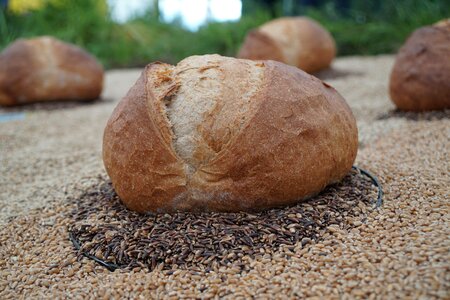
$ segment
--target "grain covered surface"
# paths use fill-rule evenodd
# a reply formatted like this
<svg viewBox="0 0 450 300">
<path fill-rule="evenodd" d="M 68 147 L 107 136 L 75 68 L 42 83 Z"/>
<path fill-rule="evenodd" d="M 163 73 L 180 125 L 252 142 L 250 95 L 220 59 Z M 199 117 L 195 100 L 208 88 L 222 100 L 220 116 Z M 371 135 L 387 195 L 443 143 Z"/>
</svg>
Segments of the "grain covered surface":
<svg viewBox="0 0 450 300">
<path fill-rule="evenodd" d="M 377 174 L 385 188 L 385 202 L 381 210 L 367 209 L 365 220 L 355 220 L 350 228 L 331 227 L 326 230 L 319 242 L 296 247 L 293 253 L 287 254 L 282 250 L 248 260 L 249 269 L 242 272 L 240 266 L 228 265 L 209 272 L 200 269 L 167 271 L 157 267 L 152 273 L 142 269 L 109 271 L 86 259 L 77 261 L 76 253 L 67 237 L 67 229 L 71 221 L 67 216 L 74 207 L 72 199 L 78 199 L 104 176 L 101 155 L 101 138 L 105 123 L 116 103 L 138 77 L 141 70 L 111 71 L 106 74 L 106 88 L 103 101 L 90 104 L 40 104 L 29 107 L 0 109 L 0 115 L 26 112 L 22 119 L 0 123 L 0 299 L 69 297 L 74 298 L 119 296 L 126 297 L 199 296 L 203 298 L 249 296 L 286 298 L 305 297 L 358 298 L 450 298 L 450 204 L 449 200 L 450 172 L 450 112 L 412 114 L 392 112 L 393 107 L 388 98 L 388 79 L 393 60 L 391 56 L 375 57 L 354 57 L 337 59 L 332 70 L 322 72 L 319 76 L 332 85 L 347 99 L 358 121 L 360 143 L 357 164 Z"/>
</svg>

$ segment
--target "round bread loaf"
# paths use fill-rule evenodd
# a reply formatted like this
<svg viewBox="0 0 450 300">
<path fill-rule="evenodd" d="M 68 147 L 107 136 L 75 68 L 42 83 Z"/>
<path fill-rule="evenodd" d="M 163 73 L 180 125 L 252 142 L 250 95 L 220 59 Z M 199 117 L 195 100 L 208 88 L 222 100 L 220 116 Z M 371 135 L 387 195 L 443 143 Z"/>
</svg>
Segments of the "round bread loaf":
<svg viewBox="0 0 450 300">
<path fill-rule="evenodd" d="M 414 32 L 400 49 L 390 76 L 390 96 L 398 109 L 406 111 L 420 111 L 437 110 L 450 108 L 450 23 L 448 20 L 439 22 L 433 26 L 422 27 Z"/>
<path fill-rule="evenodd" d="M 326 68 L 330 65 L 336 54 L 336 47 L 333 39 L 329 32 L 316 22 L 306 17 L 286 17 L 273 20 L 250 32 L 247 36 L 239 52 L 238 57 L 255 60 L 274 60 L 298 67 L 306 72 L 311 73 Z"/>
<path fill-rule="evenodd" d="M 330 86 L 296 68 L 272 61 L 254 61 L 223 57 L 216 55 L 188 57 L 176 66 L 160 63 L 149 63 L 136 83 L 115 109 L 106 126 L 103 141 L 103 160 L 116 192 L 129 208 L 140 212 L 203 211 L 229 211 L 254 210 L 296 203 L 318 193 L 328 184 L 338 181 L 350 170 L 356 156 L 358 143 L 356 122 L 345 100 Z"/>
<path fill-rule="evenodd" d="M 12 105 L 35 102 L 61 100 L 93 100 L 100 96 L 103 84 L 103 69 L 96 59 L 81 48 L 71 45 L 50 37 L 41 37 L 32 39 L 19 39 L 6 48 L 0 55 L 0 105 Z"/>
</svg>

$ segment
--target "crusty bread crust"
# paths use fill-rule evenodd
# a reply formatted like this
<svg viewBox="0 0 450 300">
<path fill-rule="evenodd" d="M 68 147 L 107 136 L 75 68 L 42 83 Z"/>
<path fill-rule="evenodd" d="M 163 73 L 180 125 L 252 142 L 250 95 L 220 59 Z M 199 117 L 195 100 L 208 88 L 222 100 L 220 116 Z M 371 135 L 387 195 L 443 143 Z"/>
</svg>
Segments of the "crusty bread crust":
<svg viewBox="0 0 450 300">
<path fill-rule="evenodd" d="M 147 211 L 170 210 L 171 203 L 167 199 L 172 199 L 187 190 L 187 185 L 183 162 L 179 160 L 172 146 L 170 126 L 164 117 L 161 107 L 161 101 L 156 101 L 153 92 L 147 90 L 148 73 L 161 65 L 156 63 L 148 65 L 136 83 L 116 108 L 109 120 L 104 133 L 103 146 L 103 158 L 105 166 L 114 183 L 115 190 L 127 206 L 131 209 L 142 212 Z"/>
<path fill-rule="evenodd" d="M 5 49 L 0 55 L 0 105 L 11 105 L 34 102 L 60 100 L 93 100 L 100 96 L 103 84 L 103 69 L 96 59 L 83 50 L 73 45 L 65 43 L 50 37 L 42 37 L 28 40 L 22 39 L 18 40 Z"/>
<path fill-rule="evenodd" d="M 423 27 L 417 30 L 409 37 L 404 45 L 400 49 L 390 76 L 390 96 L 398 109 L 408 111 L 420 111 L 437 110 L 450 108 L 450 22 L 446 20 L 438 23 L 434 26 Z"/>
<path fill-rule="evenodd" d="M 261 60 L 273 60 L 282 62 L 287 63 L 284 58 L 283 54 L 280 48 L 273 39 L 266 34 L 256 29 L 250 31 L 247 35 L 241 47 L 237 56 L 244 59 Z"/>
<path fill-rule="evenodd" d="M 261 82 L 250 100 L 253 105 L 245 112 L 246 120 L 226 141 L 214 155 L 196 165 L 194 172 L 188 172 L 188 162 L 180 156 L 174 146 L 177 137 L 173 133 L 171 121 L 167 115 L 165 98 L 174 96 L 182 83 L 175 67 L 174 72 L 165 72 L 170 66 L 158 63 L 148 65 L 138 81 L 114 111 L 105 129 L 103 144 L 103 157 L 106 169 L 119 196 L 129 208 L 140 212 L 205 211 L 227 211 L 256 210 L 283 205 L 293 204 L 318 193 L 327 185 L 341 179 L 350 169 L 356 156 L 358 143 L 356 122 L 344 99 L 330 86 L 296 68 L 272 61 L 257 62 L 262 70 Z M 220 70 L 233 59 L 211 56 Z M 205 114 L 205 123 L 227 111 L 213 110 Z M 227 78 L 234 82 L 249 80 L 245 77 Z M 203 140 L 198 143 L 198 149 L 202 148 L 209 141 Z M 216 129 L 210 127 L 208 134 L 214 135 Z M 163 74 L 157 81 L 154 74 Z M 204 66 L 198 65 L 198 71 Z M 206 125 L 202 130 L 208 130 Z"/>
<path fill-rule="evenodd" d="M 291 65 L 296 66 L 308 73 L 312 73 L 328 67 L 336 55 L 336 48 L 334 40 L 328 31 L 312 19 L 305 17 L 284 17 L 273 20 L 250 32 L 247 36 L 238 54 L 239 58 L 251 59 L 255 60 L 264 59 L 276 60 Z"/>
<path fill-rule="evenodd" d="M 450 31 L 450 19 L 445 19 L 441 20 L 435 23 L 433 26 L 438 27 L 440 27 L 447 30 L 448 31 Z"/>
<path fill-rule="evenodd" d="M 176 82 L 177 86 L 176 91 L 166 102 L 166 111 L 174 136 L 173 140 L 175 149 L 179 156 L 188 164 L 188 172 L 193 172 L 216 156 L 245 125 L 258 105 L 253 99 L 261 84 L 263 73 L 263 65 L 249 60 L 239 60 L 213 55 L 193 56 L 180 62 L 171 74 L 171 80 L 165 82 L 170 88 L 171 82 Z M 151 75 L 149 82 L 149 90 L 160 90 L 164 84 L 160 84 L 160 80 L 151 80 L 158 77 Z M 245 78 L 245 80 L 236 80 L 236 78 Z"/>
</svg>

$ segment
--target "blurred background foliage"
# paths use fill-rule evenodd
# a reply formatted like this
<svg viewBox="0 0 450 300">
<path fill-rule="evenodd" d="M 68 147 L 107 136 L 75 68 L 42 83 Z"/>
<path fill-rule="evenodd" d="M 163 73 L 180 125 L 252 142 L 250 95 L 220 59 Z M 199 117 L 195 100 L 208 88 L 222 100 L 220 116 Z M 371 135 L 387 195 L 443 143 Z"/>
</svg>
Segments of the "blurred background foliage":
<svg viewBox="0 0 450 300">
<path fill-rule="evenodd" d="M 189 55 L 211 53 L 218 53 L 229 56 L 235 55 L 249 30 L 273 18 L 285 15 L 306 15 L 320 22 L 331 32 L 337 42 L 339 55 L 371 55 L 395 52 L 413 30 L 450 16 L 450 0 L 400 0 L 396 1 L 322 0 L 268 0 L 264 1 L 242 0 L 242 16 L 238 22 L 208 22 L 194 32 L 183 27 L 179 19 L 169 23 L 161 21 L 157 5 L 150 6 L 148 10 L 141 13 L 123 23 L 114 22 L 106 0 L 28 0 L 28 5 L 23 5 L 27 0 L 10 1 L 9 9 L 0 9 L 0 51 L 16 38 L 44 35 L 51 35 L 85 48 L 99 58 L 107 68 L 143 66 L 149 62 L 157 60 L 174 63 Z"/>
</svg>

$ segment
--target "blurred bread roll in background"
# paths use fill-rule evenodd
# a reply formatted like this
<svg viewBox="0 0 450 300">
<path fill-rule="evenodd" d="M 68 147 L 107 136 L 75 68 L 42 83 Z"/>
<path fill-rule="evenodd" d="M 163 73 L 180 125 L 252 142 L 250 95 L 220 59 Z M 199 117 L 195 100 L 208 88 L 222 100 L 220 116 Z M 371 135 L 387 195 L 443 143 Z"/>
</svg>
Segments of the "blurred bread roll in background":
<svg viewBox="0 0 450 300">
<path fill-rule="evenodd" d="M 63 42 L 51 37 L 46 36 L 30 39 L 19 39 L 7 47 L 0 55 L 0 105 L 12 105 L 44 101 L 67 100 L 93 100 L 100 96 L 103 85 L 103 67 L 94 57 L 79 47 Z"/>
<path fill-rule="evenodd" d="M 445 19 L 441 20 L 435 23 L 434 26 L 446 28 L 448 30 L 450 30 L 450 19 Z"/>
<path fill-rule="evenodd" d="M 116 191 L 128 208 L 141 212 L 202 211 L 228 211 L 255 210 L 296 203 L 318 193 L 329 184 L 338 181 L 348 173 L 356 157 L 358 142 L 356 121 L 348 105 L 335 89 L 318 79 L 296 68 L 275 61 L 254 61 L 224 57 L 217 55 L 189 56 L 176 66 L 160 63 L 154 63 L 147 66 L 136 83 L 118 105 L 106 125 L 103 142 L 103 161 Z"/>
<path fill-rule="evenodd" d="M 428 26 L 420 28 L 413 32 L 398 52 L 390 77 L 390 95 L 392 100 L 398 109 L 406 111 L 421 111 L 438 110 L 450 108 L 450 20 L 447 19 L 439 22 L 432 26 Z"/>
<path fill-rule="evenodd" d="M 325 68 L 329 67 L 336 54 L 336 49 L 335 42 L 330 33 L 314 20 L 306 17 L 285 17 L 273 20 L 248 33 L 246 38 L 238 54 L 238 58 L 243 58 L 255 60 L 276 60 L 299 68 L 309 73 L 315 72 Z"/>
</svg>

